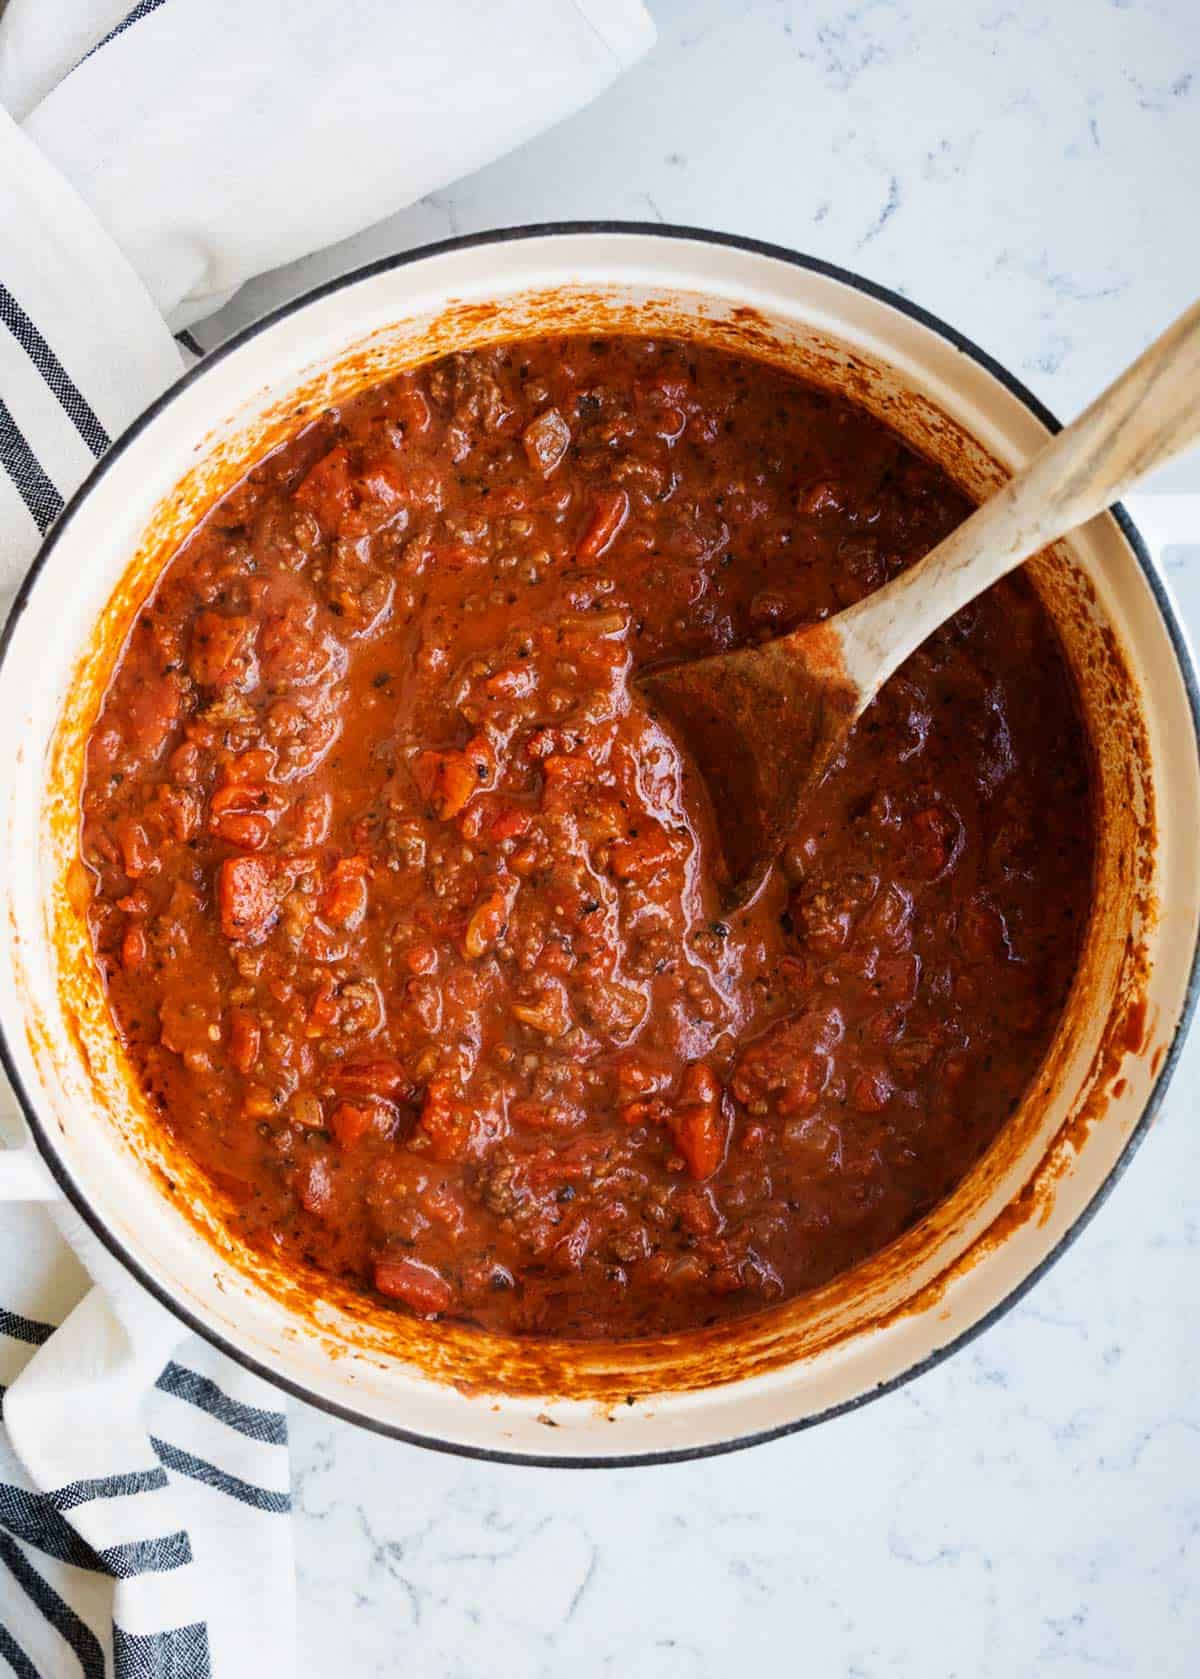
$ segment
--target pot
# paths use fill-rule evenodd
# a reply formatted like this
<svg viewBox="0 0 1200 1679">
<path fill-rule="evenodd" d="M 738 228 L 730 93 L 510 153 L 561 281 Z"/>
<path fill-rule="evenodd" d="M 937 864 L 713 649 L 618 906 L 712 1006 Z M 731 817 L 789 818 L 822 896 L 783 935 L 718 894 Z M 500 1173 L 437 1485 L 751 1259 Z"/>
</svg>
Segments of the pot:
<svg viewBox="0 0 1200 1679">
<path fill-rule="evenodd" d="M 1200 701 L 1190 656 L 1163 582 L 1127 516 L 1117 507 L 1030 564 L 1031 578 L 1057 625 L 1078 689 L 1092 754 L 1098 849 L 1094 907 L 1072 993 L 1054 1042 L 1020 1109 L 956 1193 L 889 1248 L 814 1294 L 708 1330 L 615 1346 L 519 1341 L 388 1313 L 326 1279 L 305 1282 L 238 1244 L 208 1189 L 150 1119 L 113 1030 L 91 954 L 76 845 L 82 746 L 125 628 L 179 538 L 249 463 L 323 405 L 429 356 L 535 332 L 629 330 L 687 335 L 786 367 L 859 400 L 981 498 L 1037 450 L 1056 423 L 1014 379 L 952 329 L 872 284 L 784 250 L 701 232 L 603 224 L 525 229 L 450 242 L 375 264 L 324 287 L 241 333 L 184 377 L 128 430 L 66 508 L 26 581 L 5 634 L 0 665 L 0 731 L 8 771 L 0 798 L 0 897 L 11 953 L 0 979 L 3 1055 L 45 1168 L 107 1246 L 185 1323 L 295 1395 L 382 1432 L 464 1453 L 538 1463 L 597 1464 L 671 1459 L 731 1448 L 817 1422 L 890 1388 L 945 1356 L 1016 1300 L 1086 1222 L 1127 1162 L 1162 1098 L 1196 994 L 1200 869 Z M 42 1169 L 20 1153 L 0 1158 L 0 1193 L 36 1192 Z"/>
</svg>

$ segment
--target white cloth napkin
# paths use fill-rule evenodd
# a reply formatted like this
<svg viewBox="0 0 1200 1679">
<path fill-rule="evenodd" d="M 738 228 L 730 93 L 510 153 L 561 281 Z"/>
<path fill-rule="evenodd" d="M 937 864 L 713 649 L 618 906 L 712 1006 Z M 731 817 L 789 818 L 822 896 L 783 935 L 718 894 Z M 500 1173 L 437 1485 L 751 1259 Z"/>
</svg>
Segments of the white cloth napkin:
<svg viewBox="0 0 1200 1679">
<path fill-rule="evenodd" d="M 639 0 L 138 0 L 11 0 L 0 18 L 0 618 L 43 533 L 108 443 L 182 368 L 173 332 L 215 309 L 248 277 L 344 236 L 493 158 L 591 99 L 652 44 L 653 29 Z M 274 1390 L 193 1339 L 121 1269 L 62 1204 L 49 1208 L 0 1206 L 0 1662 L 22 1679 L 284 1679 L 296 1665 L 285 1414 Z M 16 1113 L 11 1094 L 0 1085 L 0 1122 Z"/>
</svg>

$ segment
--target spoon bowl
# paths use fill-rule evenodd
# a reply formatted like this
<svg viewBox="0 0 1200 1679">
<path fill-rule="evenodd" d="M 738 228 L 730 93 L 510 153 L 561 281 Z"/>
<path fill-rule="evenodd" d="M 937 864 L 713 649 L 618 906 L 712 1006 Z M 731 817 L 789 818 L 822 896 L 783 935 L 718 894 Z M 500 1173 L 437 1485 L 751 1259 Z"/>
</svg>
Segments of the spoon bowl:
<svg viewBox="0 0 1200 1679">
<path fill-rule="evenodd" d="M 1197 302 L 1071 424 L 1050 441 L 1023 469 L 918 563 L 838 615 L 761 644 L 648 673 L 639 683 L 653 713 L 673 730 L 706 792 L 721 847 L 724 908 L 734 910 L 755 896 L 799 814 L 806 793 L 826 773 L 857 720 L 889 677 L 932 632 L 1005 574 L 1116 501 L 1121 492 L 1193 445 L 1200 436 L 1200 308 Z"/>
</svg>

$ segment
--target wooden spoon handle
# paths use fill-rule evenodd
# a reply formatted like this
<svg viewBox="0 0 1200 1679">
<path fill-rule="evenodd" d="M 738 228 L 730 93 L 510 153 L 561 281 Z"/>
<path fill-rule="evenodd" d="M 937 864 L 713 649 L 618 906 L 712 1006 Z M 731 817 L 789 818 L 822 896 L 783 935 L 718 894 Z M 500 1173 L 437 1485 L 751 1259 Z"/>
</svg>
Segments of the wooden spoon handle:
<svg viewBox="0 0 1200 1679">
<path fill-rule="evenodd" d="M 1071 424 L 1047 444 L 1030 463 L 915 566 L 835 619 L 848 675 L 860 692 L 863 705 L 928 635 L 968 601 L 1051 542 L 1112 504 L 1126 488 L 1200 440 L 1200 306 L 1197 302 Z"/>
</svg>

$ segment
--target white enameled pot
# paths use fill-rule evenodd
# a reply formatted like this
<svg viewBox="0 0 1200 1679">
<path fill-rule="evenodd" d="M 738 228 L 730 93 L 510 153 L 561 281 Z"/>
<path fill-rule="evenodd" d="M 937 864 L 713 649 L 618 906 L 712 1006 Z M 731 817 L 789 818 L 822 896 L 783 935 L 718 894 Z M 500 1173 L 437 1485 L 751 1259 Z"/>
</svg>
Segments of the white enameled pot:
<svg viewBox="0 0 1200 1679">
<path fill-rule="evenodd" d="M 702 232 L 590 224 L 527 229 L 456 241 L 370 266 L 277 312 L 212 354 L 141 417 L 95 470 L 48 538 L 5 633 L 0 671 L 0 906 L 9 958 L 0 971 L 3 1052 L 40 1158 L 0 1155 L 0 1194 L 37 1193 L 50 1175 L 109 1247 L 172 1309 L 215 1343 L 309 1401 L 388 1433 L 463 1452 L 561 1464 L 659 1460 L 729 1448 L 823 1419 L 903 1380 L 954 1348 L 1019 1296 L 1084 1222 L 1126 1162 L 1159 1103 L 1194 999 L 1200 890 L 1200 769 L 1196 678 L 1167 591 L 1136 533 L 1119 510 L 1099 518 L 1031 567 L 1077 679 L 1092 749 L 1099 842 L 1095 908 L 1072 998 L 1052 1048 L 1021 1109 L 956 1194 L 888 1250 L 814 1295 L 717 1330 L 618 1347 L 506 1341 L 458 1325 L 418 1323 L 327 1287 L 320 1295 L 238 1245 L 193 1174 L 148 1118 L 112 1030 L 87 940 L 75 851 L 81 747 L 123 631 L 178 537 L 249 462 L 323 404 L 435 353 L 538 332 L 619 330 L 685 334 L 789 367 L 864 402 L 980 497 L 1040 446 L 1054 422 L 1012 378 L 950 329 L 875 286 L 787 252 Z"/>
</svg>

